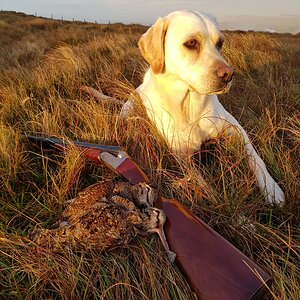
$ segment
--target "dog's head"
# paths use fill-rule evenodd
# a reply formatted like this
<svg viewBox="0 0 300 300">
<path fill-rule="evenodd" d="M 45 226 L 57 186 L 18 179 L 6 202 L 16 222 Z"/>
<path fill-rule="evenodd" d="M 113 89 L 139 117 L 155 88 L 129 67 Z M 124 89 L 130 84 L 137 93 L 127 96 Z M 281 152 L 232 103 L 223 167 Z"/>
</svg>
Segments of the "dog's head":
<svg viewBox="0 0 300 300">
<path fill-rule="evenodd" d="M 233 76 L 233 69 L 224 59 L 220 53 L 223 42 L 223 37 L 213 17 L 203 13 L 183 11 L 178 11 L 170 14 L 164 18 L 159 18 L 153 26 L 149 28 L 147 32 L 143 34 L 139 42 L 139 47 L 143 56 L 150 65 L 152 70 L 156 74 L 164 74 L 167 76 L 174 76 L 181 80 L 187 85 L 189 89 L 194 90 L 201 94 L 220 94 L 226 92 L 230 87 Z"/>
</svg>

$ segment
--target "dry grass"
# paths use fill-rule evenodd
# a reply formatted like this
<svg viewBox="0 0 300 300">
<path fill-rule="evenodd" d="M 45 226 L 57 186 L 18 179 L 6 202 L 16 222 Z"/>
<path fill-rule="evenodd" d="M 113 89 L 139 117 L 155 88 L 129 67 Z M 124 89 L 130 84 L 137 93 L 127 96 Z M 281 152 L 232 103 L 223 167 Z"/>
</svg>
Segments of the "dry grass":
<svg viewBox="0 0 300 300">
<path fill-rule="evenodd" d="M 42 154 L 19 138 L 23 132 L 95 142 L 121 145 L 135 158 L 153 181 L 160 186 L 163 196 L 179 199 L 247 255 L 265 268 L 274 278 L 272 293 L 276 299 L 300 299 L 300 266 L 299 262 L 300 242 L 299 218 L 300 196 L 299 178 L 300 110 L 300 40 L 299 36 L 256 33 L 227 32 L 224 54 L 238 72 L 231 92 L 221 97 L 224 106 L 236 116 L 246 129 L 273 176 L 279 181 L 287 197 L 287 204 L 281 209 L 266 205 L 247 166 L 241 143 L 220 139 L 212 141 L 196 155 L 194 160 L 182 163 L 172 155 L 162 139 L 145 117 L 141 106 L 137 110 L 137 116 L 125 122 L 118 118 L 119 106 L 100 102 L 80 92 L 79 87 L 84 83 L 120 99 L 125 99 L 141 81 L 146 66 L 136 47 L 139 36 L 147 28 L 137 25 L 98 25 L 41 19 L 19 14 L 1 12 L 0 33 L 0 222 L 0 297 L 7 299 L 193 299 L 193 295 L 177 267 L 169 264 L 158 240 L 154 236 L 137 240 L 128 246 L 100 256 L 93 252 L 77 255 L 71 253 L 55 254 L 43 249 L 33 247 L 27 239 L 28 233 L 37 223 L 47 227 L 54 223 L 63 210 L 63 201 L 73 196 L 84 187 L 100 179 L 115 176 L 104 168 L 88 165 L 80 158 L 76 149 L 70 149 L 66 155 Z M 255 233 L 241 223 L 241 215 L 249 219 L 256 227 Z"/>
</svg>

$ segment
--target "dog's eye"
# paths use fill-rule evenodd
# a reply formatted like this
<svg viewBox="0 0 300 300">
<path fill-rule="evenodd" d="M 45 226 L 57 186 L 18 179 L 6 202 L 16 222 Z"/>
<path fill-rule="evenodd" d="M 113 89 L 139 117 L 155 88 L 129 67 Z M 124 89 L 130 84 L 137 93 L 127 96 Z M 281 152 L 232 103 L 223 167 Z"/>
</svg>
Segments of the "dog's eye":
<svg viewBox="0 0 300 300">
<path fill-rule="evenodd" d="M 217 41 L 216 46 L 217 50 L 221 51 L 220 50 L 222 49 L 223 43 L 224 41 L 220 39 L 219 41 L 218 39 L 218 43 Z"/>
<path fill-rule="evenodd" d="M 197 40 L 196 39 L 192 39 L 190 40 L 189 40 L 186 42 L 184 44 L 185 47 L 191 50 L 198 50 L 199 48 L 199 44 Z"/>
</svg>

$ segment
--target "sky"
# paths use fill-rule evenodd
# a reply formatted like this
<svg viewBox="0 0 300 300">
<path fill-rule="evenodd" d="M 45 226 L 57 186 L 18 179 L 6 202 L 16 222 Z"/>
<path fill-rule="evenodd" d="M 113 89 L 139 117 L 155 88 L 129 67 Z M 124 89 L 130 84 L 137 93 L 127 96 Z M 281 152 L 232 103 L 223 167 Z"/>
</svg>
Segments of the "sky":
<svg viewBox="0 0 300 300">
<path fill-rule="evenodd" d="M 159 16 L 163 16 L 172 11 L 182 9 L 203 11 L 208 12 L 220 19 L 225 16 L 247 15 L 260 16 L 295 15 L 300 15 L 300 0 L 201 0 L 155 0 L 151 1 L 145 0 L 0 0 L 0 9 L 24 12 L 28 14 L 37 14 L 37 16 L 52 17 L 58 19 L 64 18 L 66 20 L 83 20 L 102 23 L 114 22 L 131 23 L 152 24 Z"/>
</svg>

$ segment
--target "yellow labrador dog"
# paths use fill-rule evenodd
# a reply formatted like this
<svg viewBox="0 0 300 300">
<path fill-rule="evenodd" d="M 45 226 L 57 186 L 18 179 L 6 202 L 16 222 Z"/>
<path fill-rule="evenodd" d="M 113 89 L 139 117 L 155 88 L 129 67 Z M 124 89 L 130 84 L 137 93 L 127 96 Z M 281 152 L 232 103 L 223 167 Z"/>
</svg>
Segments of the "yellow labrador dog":
<svg viewBox="0 0 300 300">
<path fill-rule="evenodd" d="M 184 11 L 176 11 L 163 18 L 159 18 L 156 22 L 141 38 L 139 42 L 139 48 L 143 56 L 150 66 L 144 77 L 143 83 L 138 87 L 137 91 L 143 102 L 149 117 L 166 139 L 174 151 L 181 154 L 188 155 L 200 149 L 201 144 L 209 139 L 216 138 L 220 133 L 231 134 L 240 134 L 244 139 L 250 166 L 257 179 L 260 190 L 266 194 L 266 200 L 270 203 L 283 204 L 285 200 L 284 193 L 268 172 L 264 163 L 253 147 L 245 131 L 233 116 L 227 112 L 218 100 L 217 94 L 222 94 L 229 90 L 233 76 L 233 69 L 220 54 L 223 42 L 223 37 L 213 17 L 205 13 Z M 132 100 L 128 100 L 123 107 L 121 114 L 126 115 L 133 105 Z"/>
</svg>

